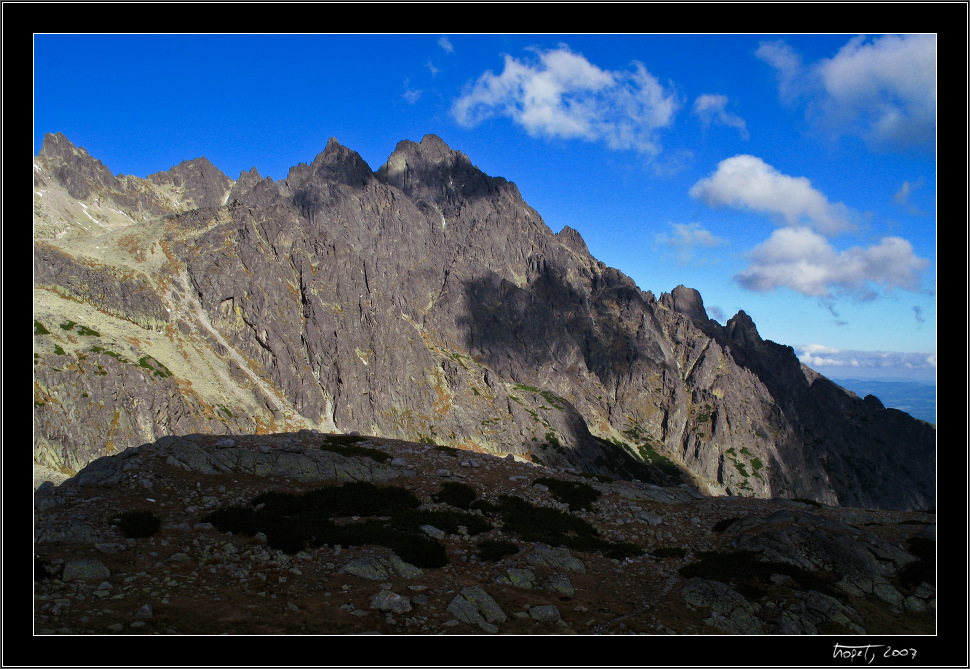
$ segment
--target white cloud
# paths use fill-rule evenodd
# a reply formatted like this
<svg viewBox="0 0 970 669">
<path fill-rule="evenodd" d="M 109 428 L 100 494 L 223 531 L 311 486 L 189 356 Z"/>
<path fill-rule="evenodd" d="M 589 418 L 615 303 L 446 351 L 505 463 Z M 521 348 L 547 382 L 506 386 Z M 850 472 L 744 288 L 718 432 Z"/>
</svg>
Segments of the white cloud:
<svg viewBox="0 0 970 669">
<path fill-rule="evenodd" d="M 677 251 L 679 263 L 686 264 L 692 260 L 692 255 L 694 247 L 714 247 L 727 244 L 727 240 L 716 236 L 704 228 L 698 223 L 690 223 L 686 224 L 678 223 L 671 226 L 673 230 L 672 234 L 664 233 L 658 233 L 655 237 L 655 242 L 660 245 L 671 247 Z"/>
<path fill-rule="evenodd" d="M 791 226 L 807 224 L 820 231 L 829 234 L 854 229 L 850 210 L 842 203 L 832 203 L 804 177 L 794 177 L 783 174 L 757 157 L 749 155 L 738 155 L 719 162 L 717 169 L 712 175 L 697 182 L 690 190 L 690 195 L 703 201 L 711 207 L 726 206 L 769 214 L 777 218 L 780 223 Z"/>
<path fill-rule="evenodd" d="M 417 103 L 421 98 L 423 91 L 419 89 L 411 89 L 409 80 L 404 80 L 404 86 L 405 90 L 402 96 L 408 103 L 412 105 Z"/>
<path fill-rule="evenodd" d="M 692 114 L 699 117 L 702 123 L 706 126 L 717 124 L 729 127 L 736 128 L 744 139 L 749 139 L 745 121 L 739 116 L 726 110 L 728 100 L 727 96 L 718 94 L 704 94 L 695 99 Z"/>
<path fill-rule="evenodd" d="M 904 181 L 902 185 L 893 198 L 894 203 L 905 208 L 912 214 L 920 214 L 920 210 L 909 202 L 909 197 L 912 192 L 920 188 L 924 185 L 925 181 L 922 177 L 915 182 Z"/>
<path fill-rule="evenodd" d="M 454 48 L 447 36 L 441 36 L 438 41 L 439 46 L 447 53 L 454 53 Z"/>
<path fill-rule="evenodd" d="M 866 247 L 853 247 L 841 252 L 832 247 L 824 237 L 806 228 L 783 228 L 773 232 L 769 239 L 757 247 L 749 254 L 750 266 L 734 277 L 745 288 L 761 292 L 767 292 L 779 287 L 786 287 L 801 294 L 818 297 L 830 297 L 834 293 L 847 293 L 866 298 L 875 296 L 869 284 L 880 286 L 886 291 L 898 288 L 914 291 L 920 290 L 921 274 L 930 264 L 928 260 L 916 256 L 910 243 L 900 237 L 885 237 L 876 244 Z"/>
<path fill-rule="evenodd" d="M 577 138 L 605 143 L 610 149 L 631 149 L 653 157 L 660 151 L 656 131 L 670 124 L 678 107 L 676 96 L 666 91 L 641 63 L 633 63 L 632 70 L 625 72 L 604 70 L 591 63 L 583 56 L 562 45 L 557 49 L 546 51 L 535 49 L 536 59 L 526 63 L 506 54 L 503 73 L 484 72 L 453 104 L 452 115 L 462 126 L 472 127 L 489 118 L 503 115 L 524 128 L 530 135 L 554 138 Z"/>
<path fill-rule="evenodd" d="M 936 369 L 936 354 L 903 352 L 844 350 L 813 344 L 805 346 L 794 346 L 799 360 L 804 364 L 812 368 L 835 367 L 868 368 L 886 371 L 893 370 Z"/>
<path fill-rule="evenodd" d="M 799 82 L 803 76 L 803 66 L 800 56 L 789 46 L 780 40 L 773 42 L 765 42 L 760 45 L 755 55 L 772 66 L 776 72 L 779 88 L 779 94 L 784 103 L 791 103 L 798 95 Z"/>
<path fill-rule="evenodd" d="M 871 38 L 860 36 L 852 39 L 832 57 L 805 67 L 789 46 L 779 42 L 763 43 L 756 54 L 775 68 L 779 79 L 779 91 L 783 101 L 790 102 L 799 94 L 808 95 L 810 116 L 823 127 L 837 134 L 857 134 L 874 146 L 889 148 L 919 147 L 930 150 L 935 149 L 937 100 L 937 36 L 932 34 L 888 35 Z"/>
<path fill-rule="evenodd" d="M 425 66 L 430 72 L 434 78 L 441 70 L 434 65 L 432 61 L 429 60 Z"/>
</svg>

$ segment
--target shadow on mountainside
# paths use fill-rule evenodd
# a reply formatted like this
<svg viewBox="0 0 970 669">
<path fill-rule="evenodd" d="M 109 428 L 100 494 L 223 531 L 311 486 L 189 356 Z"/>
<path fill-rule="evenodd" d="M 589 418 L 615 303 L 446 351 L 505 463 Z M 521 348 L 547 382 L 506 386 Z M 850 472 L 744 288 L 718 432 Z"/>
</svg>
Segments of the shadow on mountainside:
<svg viewBox="0 0 970 669">
<path fill-rule="evenodd" d="M 636 338 L 616 320 L 615 314 L 604 314 L 610 307 L 606 301 L 617 296 L 606 294 L 592 300 L 567 281 L 559 268 L 543 260 L 536 260 L 535 274 L 524 288 L 494 274 L 464 282 L 465 315 L 458 318 L 457 324 L 464 331 L 466 348 L 501 373 L 517 377 L 522 369 L 537 370 L 549 364 L 566 367 L 581 364 L 609 388 L 621 377 L 627 375 L 640 356 Z"/>
</svg>

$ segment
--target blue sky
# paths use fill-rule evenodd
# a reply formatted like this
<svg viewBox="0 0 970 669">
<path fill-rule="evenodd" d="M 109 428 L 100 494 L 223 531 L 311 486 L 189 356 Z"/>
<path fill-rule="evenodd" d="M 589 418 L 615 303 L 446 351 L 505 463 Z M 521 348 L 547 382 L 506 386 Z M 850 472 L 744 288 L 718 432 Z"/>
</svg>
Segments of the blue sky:
<svg viewBox="0 0 970 669">
<path fill-rule="evenodd" d="M 233 179 L 254 165 L 262 175 L 280 179 L 298 162 L 311 162 L 333 136 L 377 169 L 401 141 L 435 133 L 488 174 L 512 180 L 554 232 L 568 225 L 580 231 L 594 256 L 658 295 L 681 283 L 699 289 L 710 315 L 722 323 L 742 308 L 753 318 L 763 337 L 793 347 L 805 363 L 830 377 L 936 379 L 936 35 L 586 35 L 582 34 L 232 35 L 34 35 L 34 154 L 46 132 L 61 132 L 117 173 L 143 176 L 203 155 Z"/>
</svg>

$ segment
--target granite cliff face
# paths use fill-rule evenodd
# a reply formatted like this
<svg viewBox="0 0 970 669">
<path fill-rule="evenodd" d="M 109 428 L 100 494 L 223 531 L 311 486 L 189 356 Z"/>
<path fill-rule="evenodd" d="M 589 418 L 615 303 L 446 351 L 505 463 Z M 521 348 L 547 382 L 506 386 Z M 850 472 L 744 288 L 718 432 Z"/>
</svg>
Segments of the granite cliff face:
<svg viewBox="0 0 970 669">
<path fill-rule="evenodd" d="M 657 298 L 593 257 L 576 230 L 551 231 L 510 181 L 485 174 L 433 134 L 418 143 L 403 140 L 376 173 L 355 153 L 332 139 L 312 163 L 296 165 L 281 182 L 261 177 L 254 167 L 233 182 L 202 157 L 145 178 L 117 176 L 61 135 L 49 135 L 34 162 L 34 343 L 35 463 L 72 473 L 94 458 L 172 434 L 191 432 L 249 434 L 306 428 L 424 441 L 666 485 L 687 481 L 705 494 L 800 498 L 844 506 L 914 509 L 935 507 L 935 428 L 869 398 L 861 399 L 800 364 L 791 348 L 761 339 L 751 318 L 741 311 L 723 326 L 708 318 L 698 291 L 680 285 Z"/>
</svg>

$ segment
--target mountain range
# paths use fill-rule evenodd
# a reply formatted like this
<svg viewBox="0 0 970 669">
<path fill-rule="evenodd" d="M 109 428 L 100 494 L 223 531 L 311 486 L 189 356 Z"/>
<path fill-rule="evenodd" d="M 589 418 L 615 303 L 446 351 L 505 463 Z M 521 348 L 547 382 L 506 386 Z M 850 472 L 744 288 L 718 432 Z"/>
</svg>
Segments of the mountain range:
<svg viewBox="0 0 970 669">
<path fill-rule="evenodd" d="M 861 398 L 800 363 L 791 347 L 761 338 L 752 319 L 742 310 L 722 325 L 708 317 L 700 293 L 681 284 L 657 296 L 593 257 L 579 233 L 568 227 L 554 233 L 522 198 L 514 183 L 484 173 L 435 135 L 401 143 L 376 171 L 334 138 L 311 163 L 297 164 L 282 181 L 262 177 L 254 167 L 233 180 L 201 157 L 144 178 L 115 174 L 60 133 L 47 135 L 33 163 L 34 185 L 34 464 L 46 473 L 74 474 L 99 457 L 175 434 L 260 434 L 308 429 L 420 441 L 664 486 L 686 485 L 706 495 L 804 499 L 831 505 L 907 510 L 936 508 L 936 428 L 868 395 Z"/>
</svg>

